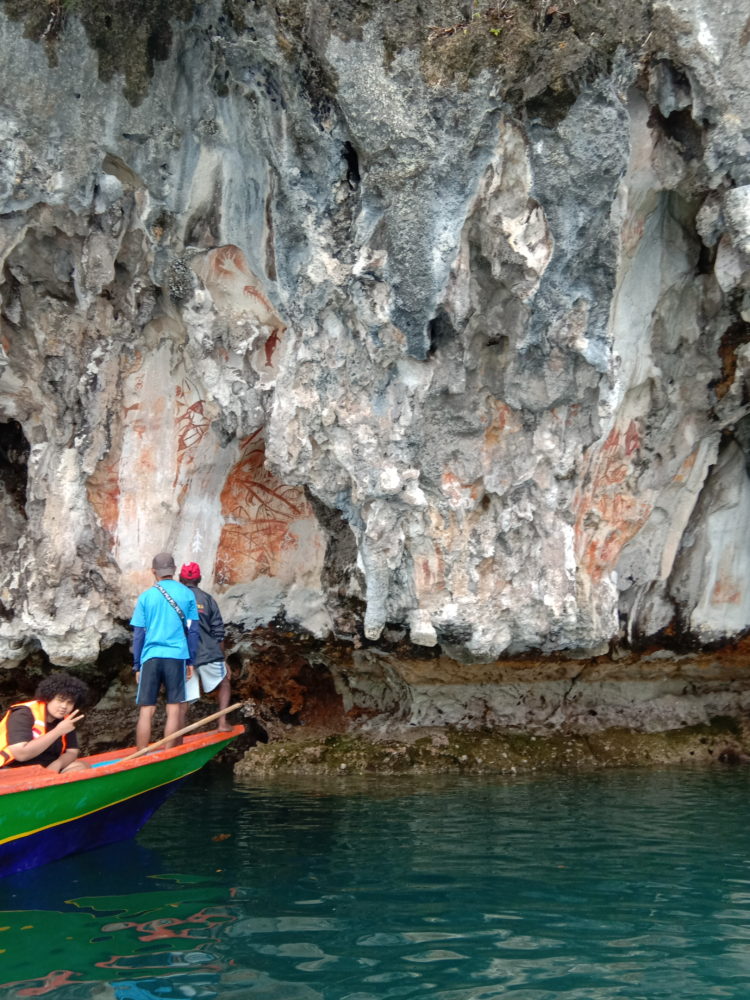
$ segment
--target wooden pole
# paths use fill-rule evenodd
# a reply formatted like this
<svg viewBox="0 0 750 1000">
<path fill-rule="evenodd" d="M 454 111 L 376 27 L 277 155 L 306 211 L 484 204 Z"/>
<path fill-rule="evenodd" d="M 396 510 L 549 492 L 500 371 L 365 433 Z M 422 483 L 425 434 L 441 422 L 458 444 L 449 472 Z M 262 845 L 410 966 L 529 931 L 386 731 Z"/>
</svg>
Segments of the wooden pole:
<svg viewBox="0 0 750 1000">
<path fill-rule="evenodd" d="M 174 733 L 138 750 L 124 758 L 121 758 L 117 763 L 122 763 L 136 758 L 146 754 L 166 744 L 219 718 L 224 715 L 242 707 L 243 703 L 239 702 L 232 705 L 179 730 Z"/>
</svg>

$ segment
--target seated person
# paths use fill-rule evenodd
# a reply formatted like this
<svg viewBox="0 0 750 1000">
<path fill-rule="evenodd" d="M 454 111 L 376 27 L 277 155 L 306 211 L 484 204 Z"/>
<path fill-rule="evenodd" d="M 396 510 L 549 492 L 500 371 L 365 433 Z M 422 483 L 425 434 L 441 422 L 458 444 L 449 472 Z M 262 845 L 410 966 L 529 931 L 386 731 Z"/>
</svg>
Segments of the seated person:
<svg viewBox="0 0 750 1000">
<path fill-rule="evenodd" d="M 40 765 L 52 771 L 65 773 L 90 766 L 77 760 L 79 752 L 75 727 L 85 718 L 78 709 L 88 695 L 88 688 L 84 682 L 63 672 L 55 672 L 38 684 L 34 700 L 12 705 L 0 722 L 0 767 L 12 768 L 31 764 Z"/>
</svg>

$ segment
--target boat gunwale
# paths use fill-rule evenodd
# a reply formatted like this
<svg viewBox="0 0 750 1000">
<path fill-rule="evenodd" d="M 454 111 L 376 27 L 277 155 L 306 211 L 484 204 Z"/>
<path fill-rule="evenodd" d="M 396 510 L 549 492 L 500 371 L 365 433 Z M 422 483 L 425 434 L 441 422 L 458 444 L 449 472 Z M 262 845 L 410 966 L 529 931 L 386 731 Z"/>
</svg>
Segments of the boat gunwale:
<svg viewBox="0 0 750 1000">
<path fill-rule="evenodd" d="M 238 725 L 227 731 L 213 730 L 207 733 L 192 734 L 185 737 L 181 745 L 169 749 L 159 748 L 129 761 L 121 759 L 136 751 L 135 747 L 105 752 L 79 759 L 100 766 L 74 771 L 67 774 L 60 774 L 38 765 L 29 765 L 11 769 L 0 768 L 0 797 L 16 793 L 31 792 L 82 781 L 89 781 L 178 759 L 218 742 L 229 742 L 244 732 L 244 726 Z"/>
</svg>

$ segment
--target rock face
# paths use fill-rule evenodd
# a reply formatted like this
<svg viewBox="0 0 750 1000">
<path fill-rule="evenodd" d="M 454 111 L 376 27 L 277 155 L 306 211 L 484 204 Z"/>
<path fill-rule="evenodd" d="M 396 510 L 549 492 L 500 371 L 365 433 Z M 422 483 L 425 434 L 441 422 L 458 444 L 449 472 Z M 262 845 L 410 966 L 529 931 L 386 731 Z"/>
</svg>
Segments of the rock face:
<svg viewBox="0 0 750 1000">
<path fill-rule="evenodd" d="M 13 667 L 39 647 L 57 665 L 89 663 L 119 640 L 156 550 L 199 563 L 228 620 L 246 631 L 276 619 L 320 638 L 378 642 L 386 626 L 403 628 L 411 642 L 467 664 L 526 652 L 599 654 L 613 642 L 674 636 L 704 644 L 739 636 L 750 628 L 750 135 L 749 18 L 740 0 L 545 4 L 447 2 L 349 5 L 338 2 L 132 4 L 114 14 L 94 0 L 72 6 L 5 0 L 0 19 L 0 245 L 3 353 L 0 380 L 0 662 Z"/>
</svg>

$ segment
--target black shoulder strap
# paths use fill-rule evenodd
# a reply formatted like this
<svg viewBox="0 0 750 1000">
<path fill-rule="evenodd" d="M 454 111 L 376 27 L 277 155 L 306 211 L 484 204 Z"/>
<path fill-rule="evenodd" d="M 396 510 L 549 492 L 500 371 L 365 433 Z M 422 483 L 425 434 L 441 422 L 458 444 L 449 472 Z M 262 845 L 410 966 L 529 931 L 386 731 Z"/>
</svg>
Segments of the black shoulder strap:
<svg viewBox="0 0 750 1000">
<path fill-rule="evenodd" d="M 177 613 L 179 617 L 186 637 L 188 633 L 187 619 L 181 608 L 161 585 L 156 582 L 154 585 L 158 591 L 162 594 Z"/>
</svg>

